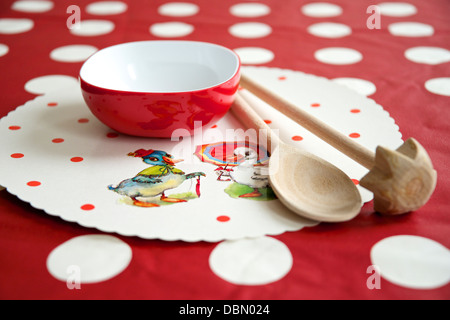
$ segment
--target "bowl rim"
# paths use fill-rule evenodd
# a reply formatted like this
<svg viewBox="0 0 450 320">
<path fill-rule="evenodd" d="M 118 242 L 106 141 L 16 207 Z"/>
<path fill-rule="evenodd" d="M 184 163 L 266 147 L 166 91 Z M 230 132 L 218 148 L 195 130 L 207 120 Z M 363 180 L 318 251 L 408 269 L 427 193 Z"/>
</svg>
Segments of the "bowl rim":
<svg viewBox="0 0 450 320">
<path fill-rule="evenodd" d="M 78 77 L 82 87 L 85 85 L 104 91 L 111 92 L 118 92 L 122 94 L 169 94 L 192 93 L 208 90 L 216 88 L 233 79 L 237 75 L 239 74 L 242 64 L 240 57 L 235 51 L 222 45 L 210 42 L 190 40 L 142 40 L 140 41 L 135 41 L 120 43 L 103 48 L 90 55 L 83 63 L 79 71 Z M 81 74 L 88 61 L 94 56 L 105 50 L 116 47 L 139 43 L 191 43 L 217 47 L 232 54 L 236 59 L 236 67 L 231 76 L 224 80 L 216 83 L 212 85 L 190 90 L 175 91 L 149 91 L 127 90 L 106 88 L 92 83 L 83 78 Z"/>
</svg>

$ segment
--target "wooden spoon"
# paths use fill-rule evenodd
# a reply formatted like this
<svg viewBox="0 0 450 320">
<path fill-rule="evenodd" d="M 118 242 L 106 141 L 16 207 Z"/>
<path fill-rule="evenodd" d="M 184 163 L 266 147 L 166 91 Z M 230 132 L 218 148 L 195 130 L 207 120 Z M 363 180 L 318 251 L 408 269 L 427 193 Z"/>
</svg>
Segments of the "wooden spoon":
<svg viewBox="0 0 450 320">
<path fill-rule="evenodd" d="M 299 215 L 313 220 L 327 222 L 339 222 L 351 220 L 360 212 L 362 202 L 360 194 L 352 180 L 342 171 L 327 161 L 282 142 L 270 129 L 264 121 L 260 118 L 241 93 L 238 93 L 231 110 L 245 126 L 258 130 L 260 135 L 265 135 L 268 150 L 273 150 L 269 162 L 269 175 L 270 185 L 280 201 L 288 208 Z"/>
<path fill-rule="evenodd" d="M 424 148 L 415 139 L 410 138 L 396 150 L 391 150 L 382 146 L 378 146 L 375 153 L 369 150 L 335 129 L 304 111 L 282 97 L 262 86 L 242 73 L 240 85 L 279 111 L 292 119 L 309 131 L 371 171 L 360 180 L 361 186 L 373 192 L 374 196 L 374 209 L 382 214 L 395 215 L 406 213 L 418 209 L 428 201 L 435 189 L 437 181 L 437 174 L 433 167 L 432 161 Z"/>
</svg>

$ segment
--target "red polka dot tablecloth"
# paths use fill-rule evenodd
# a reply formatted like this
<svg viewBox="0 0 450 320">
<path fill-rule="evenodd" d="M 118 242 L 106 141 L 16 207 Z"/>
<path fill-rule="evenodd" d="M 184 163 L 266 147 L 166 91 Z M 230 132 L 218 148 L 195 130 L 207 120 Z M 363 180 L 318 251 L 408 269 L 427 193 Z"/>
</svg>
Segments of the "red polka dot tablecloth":
<svg viewBox="0 0 450 320">
<path fill-rule="evenodd" d="M 1 156 L 0 187 L 0 298 L 5 299 L 287 299 L 450 299 L 450 206 L 448 200 L 450 171 L 447 162 L 449 156 L 450 46 L 449 6 L 446 0 L 418 1 L 305 1 L 301 0 L 221 1 L 110 1 L 78 0 L 70 3 L 46 0 L 9 0 L 0 2 L 0 51 L 1 89 L 0 112 Z M 42 203 L 53 203 L 55 208 L 76 206 L 87 220 L 73 222 L 67 217 L 51 214 L 52 210 L 28 203 L 34 194 L 46 189 L 52 179 L 42 173 L 51 172 L 48 164 L 64 158 L 66 165 L 78 166 L 74 172 L 85 174 L 80 168 L 89 165 L 93 153 L 79 154 L 74 146 L 102 152 L 115 144 L 131 152 L 138 148 L 119 133 L 101 126 L 87 109 L 64 118 L 67 101 L 79 91 L 77 77 L 82 64 L 90 55 L 103 48 L 120 43 L 141 40 L 192 40 L 216 43 L 232 49 L 240 56 L 245 72 L 277 85 L 295 100 L 296 96 L 292 86 L 305 76 L 324 81 L 307 92 L 318 99 L 298 100 L 310 112 L 325 120 L 334 121 L 351 138 L 373 148 L 380 141 L 393 147 L 410 137 L 416 138 L 428 151 L 438 175 L 437 187 L 428 203 L 414 212 L 389 218 L 374 212 L 371 194 L 358 185 L 364 170 L 356 166 L 348 172 L 364 198 L 361 212 L 351 221 L 333 224 L 277 219 L 278 229 L 241 233 L 200 239 L 188 231 L 177 239 L 147 238 L 117 231 L 116 225 L 97 229 L 91 219 L 102 206 L 95 197 L 77 203 L 74 198 L 56 193 L 41 193 Z M 274 129 L 280 129 L 283 140 L 300 148 L 323 150 L 310 134 L 278 119 L 274 113 L 263 113 L 265 122 Z M 238 228 L 239 210 L 217 205 L 198 207 L 202 214 L 210 214 L 217 228 Z M 229 201 L 240 201 L 237 186 L 215 181 Z M 225 119 L 212 126 L 211 133 L 231 128 L 238 122 L 228 113 Z M 211 190 L 202 184 L 202 198 L 187 201 L 186 205 L 197 206 Z M 100 137 L 101 143 L 91 145 L 81 138 L 92 134 Z M 258 202 L 257 207 L 268 206 L 277 213 L 276 200 Z M 59 183 L 70 180 L 71 171 L 59 170 Z M 257 217 L 248 222 L 248 230 L 259 230 Z M 119 158 L 116 167 L 123 167 L 136 159 Z M 339 165 L 342 156 L 323 152 Z M 125 174 L 114 173 L 111 183 L 117 183 Z M 112 203 L 122 201 L 112 192 L 107 190 Z M 231 172 L 221 168 L 224 181 Z M 39 164 L 47 151 L 48 163 Z M 19 194 L 14 186 L 19 181 L 22 185 Z M 29 139 L 10 140 L 15 139 L 25 133 Z M 186 191 L 196 191 L 193 182 Z M 184 203 L 166 207 L 181 208 Z M 124 199 L 123 208 L 131 207 Z M 161 208 L 138 208 L 157 211 Z M 330 101 L 337 101 L 334 110 Z M 215 176 L 213 165 L 208 169 Z"/>
</svg>

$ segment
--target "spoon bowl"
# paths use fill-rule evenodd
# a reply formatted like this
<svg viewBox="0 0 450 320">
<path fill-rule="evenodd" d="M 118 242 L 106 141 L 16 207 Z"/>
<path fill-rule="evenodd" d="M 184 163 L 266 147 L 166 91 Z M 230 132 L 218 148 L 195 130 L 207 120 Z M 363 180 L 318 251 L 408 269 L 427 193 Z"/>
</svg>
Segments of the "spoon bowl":
<svg viewBox="0 0 450 320">
<path fill-rule="evenodd" d="M 302 216 L 310 219 L 328 222 L 340 222 L 353 219 L 360 211 L 362 202 L 360 194 L 352 180 L 343 172 L 336 167 L 320 158 L 281 142 L 271 156 L 269 163 L 269 178 L 271 186 L 280 201 L 291 210 Z"/>
<path fill-rule="evenodd" d="M 340 169 L 328 162 L 316 156 L 284 143 L 277 137 L 251 107 L 242 91 L 237 94 L 232 110 L 245 126 L 253 128 L 265 133 L 267 140 L 267 149 L 272 151 L 269 162 L 269 179 L 271 187 L 281 202 L 293 212 L 303 217 L 322 222 L 341 222 L 350 220 L 359 214 L 362 204 L 361 195 L 352 180 Z"/>
</svg>

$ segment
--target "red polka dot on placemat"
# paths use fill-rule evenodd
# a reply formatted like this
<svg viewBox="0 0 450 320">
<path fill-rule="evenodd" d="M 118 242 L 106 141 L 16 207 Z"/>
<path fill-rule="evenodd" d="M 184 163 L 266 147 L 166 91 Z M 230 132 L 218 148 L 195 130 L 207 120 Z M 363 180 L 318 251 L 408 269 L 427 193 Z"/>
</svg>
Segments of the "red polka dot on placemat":
<svg viewBox="0 0 450 320">
<path fill-rule="evenodd" d="M 230 217 L 225 215 L 220 215 L 222 216 L 218 216 L 216 219 L 217 221 L 222 222 L 226 222 L 230 221 Z"/>
<path fill-rule="evenodd" d="M 27 185 L 31 187 L 36 187 L 41 185 L 41 182 L 39 181 L 31 181 L 27 182 Z"/>
<path fill-rule="evenodd" d="M 77 162 L 81 162 L 85 159 L 82 157 L 80 157 L 76 156 L 78 157 L 73 157 L 69 160 L 72 162 L 79 163 Z"/>
<path fill-rule="evenodd" d="M 52 142 L 56 144 L 64 142 L 64 139 L 62 138 L 55 138 L 51 140 L 53 141 Z"/>
<path fill-rule="evenodd" d="M 21 128 L 21 126 L 13 125 L 11 126 L 9 126 L 8 129 L 14 131 L 20 130 Z"/>
<path fill-rule="evenodd" d="M 50 107 L 54 107 L 58 106 L 58 103 L 56 102 L 51 102 L 47 103 L 47 106 Z"/>
<path fill-rule="evenodd" d="M 291 139 L 294 141 L 302 141 L 303 139 L 303 137 L 298 135 L 295 135 L 294 137 L 293 135 Z"/>
<path fill-rule="evenodd" d="M 23 158 L 24 156 L 24 154 L 20 153 L 14 153 L 10 155 L 12 159 L 13 158 L 18 159 L 20 158 Z"/>
<path fill-rule="evenodd" d="M 359 138 L 361 135 L 360 134 L 355 132 L 356 133 L 351 133 L 350 132 L 349 137 L 354 138 Z"/>
<path fill-rule="evenodd" d="M 80 207 L 80 208 L 85 211 L 90 211 L 95 209 L 95 206 L 91 204 L 85 204 Z"/>
<path fill-rule="evenodd" d="M 89 121 L 89 119 L 85 118 L 80 118 L 79 120 L 78 118 L 78 123 L 88 123 Z"/>
</svg>

